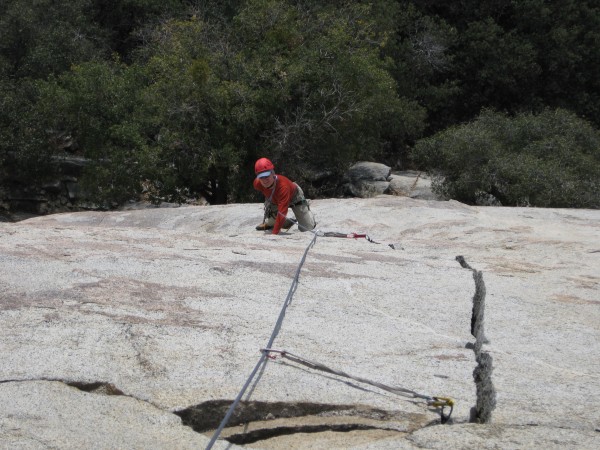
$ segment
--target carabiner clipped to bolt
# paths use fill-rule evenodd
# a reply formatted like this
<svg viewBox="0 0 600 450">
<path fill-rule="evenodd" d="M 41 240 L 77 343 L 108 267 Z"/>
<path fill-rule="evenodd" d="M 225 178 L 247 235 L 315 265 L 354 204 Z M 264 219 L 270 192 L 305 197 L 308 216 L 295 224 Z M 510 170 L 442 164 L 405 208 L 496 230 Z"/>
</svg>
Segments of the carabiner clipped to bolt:
<svg viewBox="0 0 600 450">
<path fill-rule="evenodd" d="M 454 403 L 455 403 L 453 399 L 448 397 L 432 397 L 432 400 L 428 402 L 429 406 L 437 407 L 441 408 L 440 412 L 441 422 L 442 424 L 446 424 L 450 419 L 451 415 L 453 411 Z M 449 406 L 450 410 L 446 416 L 444 413 L 444 408 Z"/>
</svg>

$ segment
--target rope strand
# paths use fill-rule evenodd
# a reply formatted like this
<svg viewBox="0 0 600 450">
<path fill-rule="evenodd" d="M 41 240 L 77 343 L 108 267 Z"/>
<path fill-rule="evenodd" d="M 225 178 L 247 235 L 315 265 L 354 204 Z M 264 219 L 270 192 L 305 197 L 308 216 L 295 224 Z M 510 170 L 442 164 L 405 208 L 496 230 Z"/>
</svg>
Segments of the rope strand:
<svg viewBox="0 0 600 450">
<path fill-rule="evenodd" d="M 298 285 L 300 272 L 309 251 L 314 246 L 318 234 L 315 232 L 312 239 L 306 248 L 297 269 L 289 291 L 284 302 L 277 320 L 268 342 L 266 348 L 270 348 L 277 336 L 281 328 L 287 307 L 291 304 L 292 299 Z M 268 353 L 262 352 L 261 356 L 244 385 L 232 404 L 230 406 L 225 416 L 217 429 L 213 435 L 206 449 L 209 450 L 211 449 L 223 430 L 248 387 L 251 383 L 261 366 L 266 362 Z"/>
<path fill-rule="evenodd" d="M 321 363 L 315 362 L 283 350 L 277 350 L 269 348 L 261 349 L 262 354 L 277 353 L 282 357 L 315 370 L 319 370 L 328 373 L 351 379 L 362 383 L 367 384 L 392 393 L 411 398 L 417 398 L 425 400 L 428 406 L 439 407 L 440 409 L 441 423 L 445 423 L 449 420 L 453 410 L 454 400 L 448 397 L 429 396 L 406 388 L 395 386 L 390 386 L 364 378 L 351 375 L 345 372 L 333 369 Z M 450 411 L 446 416 L 444 413 L 444 407 L 450 407 Z M 274 357 L 268 355 L 269 359 Z"/>
</svg>

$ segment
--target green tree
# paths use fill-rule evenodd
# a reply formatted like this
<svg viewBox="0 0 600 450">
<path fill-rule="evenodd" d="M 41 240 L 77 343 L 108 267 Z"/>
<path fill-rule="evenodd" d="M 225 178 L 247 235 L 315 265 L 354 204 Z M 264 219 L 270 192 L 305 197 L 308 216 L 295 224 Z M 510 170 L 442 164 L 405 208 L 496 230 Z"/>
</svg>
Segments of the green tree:
<svg viewBox="0 0 600 450">
<path fill-rule="evenodd" d="M 25 77 L 43 78 L 53 73 L 58 73 L 68 70 L 71 64 L 83 61 L 87 61 L 108 56 L 107 34 L 91 20 L 89 11 L 93 4 L 91 0 L 56 1 L 50 0 L 40 0 L 33 2 L 26 0 L 6 0 L 3 4 L 0 16 L 0 64 L 7 76 L 19 78 Z"/>
<path fill-rule="evenodd" d="M 160 148 L 158 152 L 170 168 L 169 185 L 187 186 L 197 191 L 207 184 L 227 187 L 230 200 L 244 200 L 251 192 L 252 166 L 256 157 L 269 156 L 275 161 L 279 170 L 305 183 L 311 195 L 322 194 L 333 186 L 318 185 L 320 174 L 337 176 L 351 163 L 359 158 L 375 159 L 384 153 L 385 145 L 390 139 L 405 140 L 419 135 L 424 125 L 424 110 L 415 102 L 397 96 L 394 82 L 387 71 L 390 62 L 380 57 L 380 49 L 385 37 L 379 34 L 369 6 L 340 2 L 329 5 L 277 0 L 248 0 L 228 27 L 201 19 L 202 13 L 190 20 L 166 22 L 152 35 L 150 43 L 140 54 L 138 63 L 146 68 L 153 83 L 145 93 L 152 103 L 154 121 L 160 129 L 156 143 Z"/>
<path fill-rule="evenodd" d="M 448 107 L 461 92 L 458 78 L 454 78 L 454 54 L 452 50 L 458 39 L 457 29 L 451 26 L 441 18 L 424 14 L 410 1 L 401 1 L 397 9 L 385 8 L 385 14 L 393 20 L 389 36 L 382 50 L 384 56 L 391 59 L 392 65 L 390 72 L 397 84 L 399 96 L 417 101 L 427 112 L 427 133 L 434 131 L 449 125 L 454 119 L 454 114 Z M 408 163 L 404 157 L 404 164 Z"/>
<path fill-rule="evenodd" d="M 586 121 L 565 110 L 552 110 L 548 109 L 537 115 L 526 113 L 513 117 L 486 110 L 476 120 L 464 125 L 452 127 L 429 138 L 419 141 L 415 147 L 413 156 L 420 165 L 434 174 L 434 189 L 438 194 L 472 204 L 493 200 L 507 206 L 573 207 L 578 208 L 600 208 L 600 198 L 597 194 L 600 183 L 600 132 Z"/>
<path fill-rule="evenodd" d="M 132 198 L 139 192 L 148 167 L 152 167 L 152 155 L 149 147 L 145 120 L 140 120 L 137 111 L 142 99 L 141 95 L 146 79 L 134 68 L 130 68 L 118 62 L 90 62 L 73 67 L 70 72 L 37 83 L 38 94 L 33 111 L 28 117 L 36 119 L 37 125 L 31 135 L 36 137 L 38 152 L 60 158 L 64 153 L 60 142 L 66 138 L 73 142 L 68 151 L 86 157 L 90 162 L 82 180 L 87 195 L 101 206 L 110 207 Z"/>
<path fill-rule="evenodd" d="M 167 198 L 175 200 L 182 195 L 205 195 L 213 203 L 226 203 L 229 189 L 229 181 L 234 179 L 244 148 L 241 144 L 244 134 L 236 126 L 239 120 L 250 130 L 254 119 L 252 93 L 242 84 L 222 79 L 218 72 L 227 59 L 223 53 L 216 49 L 227 48 L 227 39 L 198 18 L 183 21 L 175 20 L 165 22 L 150 35 L 150 43 L 139 56 L 138 64 L 152 81 L 144 91 L 144 114 L 155 128 L 152 146 L 157 159 L 157 169 L 152 177 L 155 187 Z"/>
<path fill-rule="evenodd" d="M 566 120 L 564 108 L 599 126 L 600 8 L 590 0 L 554 3 L 541 0 L 515 2 L 462 0 L 457 2 L 392 0 L 315 2 L 311 0 L 228 0 L 221 2 L 174 0 L 38 0 L 6 0 L 0 4 L 0 165 L 36 177 L 49 176 L 57 167 L 52 163 L 67 150 L 93 160 L 93 169 L 85 175 L 89 188 L 106 206 L 136 195 L 142 182 L 152 187 L 157 200 L 182 201 L 188 196 L 205 195 L 213 204 L 254 198 L 251 186 L 253 160 L 261 156 L 271 156 L 279 170 L 301 182 L 310 196 L 336 196 L 339 176 L 357 159 L 382 161 L 395 166 L 409 165 L 408 151 L 420 137 L 471 119 L 469 125 L 452 127 L 445 134 L 465 143 L 463 150 L 439 150 L 443 164 L 428 159 L 430 144 L 420 143 L 414 153 L 418 161 L 446 171 L 448 193 L 474 203 L 478 192 L 493 195 L 505 204 L 593 204 L 570 193 L 561 200 L 549 186 L 556 170 L 573 154 L 561 192 L 589 191 L 596 179 L 585 172 L 582 161 L 590 157 L 589 167 L 593 168 L 595 159 L 569 141 L 559 142 L 547 111 L 537 116 L 547 106 L 563 108 L 555 114 L 578 133 L 587 134 L 578 119 Z M 509 137 L 525 118 L 550 132 L 553 152 L 562 157 L 539 156 L 532 143 L 507 152 Z M 486 112 L 473 121 L 483 108 L 506 112 L 507 116 Z M 523 183 L 519 171 L 528 174 L 529 184 Z M 493 119 L 497 130 L 485 125 Z M 501 127 L 512 131 L 499 136 Z M 465 161 L 480 161 L 478 168 Z M 540 139 L 528 138 L 545 148 Z M 583 176 L 575 183 L 575 173 Z"/>
<path fill-rule="evenodd" d="M 39 97 L 39 91 L 35 82 L 31 80 L 17 81 L 3 78 L 0 82 L 0 169 L 2 173 L 2 182 L 24 180 L 39 181 L 54 174 L 54 168 L 52 164 L 52 155 L 44 128 L 45 116 L 37 114 L 36 103 Z"/>
<path fill-rule="evenodd" d="M 386 144 L 393 140 L 400 142 L 414 138 L 422 132 L 425 114 L 423 108 L 409 98 L 398 96 L 395 83 L 389 73 L 390 60 L 381 57 L 381 49 L 389 37 L 378 28 L 378 12 L 371 4 L 347 2 L 333 2 L 317 5 L 313 2 L 293 2 L 260 0 L 248 2 L 234 21 L 236 34 L 244 37 L 244 48 L 240 49 L 241 65 L 236 72 L 241 81 L 259 94 L 260 103 L 257 107 L 264 125 L 259 135 L 263 141 L 262 154 L 250 153 L 252 157 L 268 155 L 274 158 L 279 168 L 296 178 L 317 184 L 319 178 L 326 174 L 340 175 L 356 159 L 377 159 L 385 154 Z M 325 193 L 329 186 L 322 185 L 320 193 Z"/>
<path fill-rule="evenodd" d="M 597 74 L 600 73 L 600 4 L 596 1 L 580 1 L 572 0 L 557 2 L 539 0 L 514 1 L 515 14 L 514 30 L 536 48 L 536 63 L 542 70 L 531 88 L 539 103 L 553 107 L 566 108 L 591 121 L 596 127 L 600 127 L 600 79 Z"/>
<path fill-rule="evenodd" d="M 462 35 L 462 44 L 460 49 L 456 51 L 456 69 L 461 75 L 461 89 L 464 94 L 461 99 L 465 108 L 470 114 L 477 113 L 484 106 L 500 110 L 517 111 L 521 109 L 528 109 L 534 104 L 535 86 L 541 71 L 536 61 L 537 52 L 532 44 L 516 33 L 506 31 L 490 18 L 468 24 Z"/>
<path fill-rule="evenodd" d="M 165 20 L 177 18 L 181 18 L 187 14 L 191 2 L 186 0 L 91 0 L 90 12 L 91 22 L 97 24 L 106 33 L 111 50 L 118 53 L 123 61 L 130 61 L 130 56 L 136 49 L 145 44 L 145 40 L 148 30 Z"/>
<path fill-rule="evenodd" d="M 600 81 L 597 75 L 600 70 L 600 4 L 591 0 L 551 2 L 544 0 L 528 0 L 508 2 L 497 0 L 464 0 L 452 2 L 435 0 L 411 3 L 425 16 L 435 18 L 457 29 L 457 39 L 448 51 L 453 63 L 446 75 L 460 87 L 460 93 L 452 98 L 446 107 L 446 113 L 454 123 L 474 118 L 485 107 L 512 113 L 532 111 L 539 112 L 545 107 L 559 107 L 571 110 L 600 127 Z"/>
<path fill-rule="evenodd" d="M 57 74 L 69 69 L 70 65 L 93 60 L 110 59 L 113 52 L 118 53 L 123 60 L 127 60 L 131 52 L 143 43 L 144 36 L 143 29 L 151 26 L 167 14 L 174 16 L 184 14 L 188 2 L 181 0 L 38 0 L 4 0 L 0 6 L 0 71 L 2 66 L 9 70 L 10 75 L 19 78 L 24 77 L 43 78 L 50 74 Z"/>
</svg>

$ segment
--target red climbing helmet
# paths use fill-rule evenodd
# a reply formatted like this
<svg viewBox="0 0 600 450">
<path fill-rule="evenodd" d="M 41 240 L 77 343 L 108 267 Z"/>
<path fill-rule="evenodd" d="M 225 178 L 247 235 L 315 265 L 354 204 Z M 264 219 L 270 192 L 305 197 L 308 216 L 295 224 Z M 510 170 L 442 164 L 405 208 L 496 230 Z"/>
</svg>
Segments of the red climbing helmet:
<svg viewBox="0 0 600 450">
<path fill-rule="evenodd" d="M 255 166 L 255 173 L 258 177 L 258 175 L 267 176 L 271 174 L 271 173 L 274 169 L 275 168 L 273 164 L 269 159 L 265 158 L 261 158 L 256 161 Z"/>
</svg>

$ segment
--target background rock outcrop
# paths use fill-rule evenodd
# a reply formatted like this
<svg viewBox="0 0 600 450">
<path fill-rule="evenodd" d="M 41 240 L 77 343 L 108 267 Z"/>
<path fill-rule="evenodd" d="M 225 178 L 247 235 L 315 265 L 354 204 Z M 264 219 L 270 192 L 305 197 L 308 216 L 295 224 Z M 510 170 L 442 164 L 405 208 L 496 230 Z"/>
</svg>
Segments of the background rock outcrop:
<svg viewBox="0 0 600 450">
<path fill-rule="evenodd" d="M 599 211 L 522 208 L 471 207 L 455 202 L 426 201 L 385 195 L 368 199 L 316 200 L 311 202 L 321 232 L 366 233 L 370 239 L 318 237 L 295 230 L 275 236 L 253 230 L 262 217 L 262 204 L 253 204 L 57 214 L 0 226 L 0 448 L 205 448 L 218 422 L 248 378 L 270 336 L 302 258 L 307 253 L 292 300 L 273 346 L 354 376 L 432 396 L 448 396 L 456 400 L 450 425 L 441 425 L 439 411 L 417 397 L 397 395 L 360 382 L 281 359 L 269 360 L 246 392 L 237 411 L 215 447 L 298 448 L 597 448 L 600 425 L 600 295 L 600 215 Z M 479 349 L 492 357 L 496 405 L 487 424 L 471 423 L 471 410 L 477 403 L 475 338 L 471 333 L 475 287 L 473 272 L 456 261 L 458 255 L 483 276 L 486 285 L 485 338 Z"/>
<path fill-rule="evenodd" d="M 390 167 L 380 163 L 368 162 L 359 162 L 350 167 L 346 175 L 345 190 L 346 194 L 351 196 L 363 198 L 369 198 L 384 194 L 407 197 L 426 200 L 441 200 L 432 190 L 430 176 L 423 172 L 410 170 L 402 171 L 392 171 Z"/>
<path fill-rule="evenodd" d="M 391 168 L 381 163 L 367 162 L 358 162 L 350 167 L 346 175 L 348 182 L 345 184 L 347 193 L 353 196 L 364 198 L 368 198 L 383 194 L 387 191 L 390 183 Z"/>
</svg>

